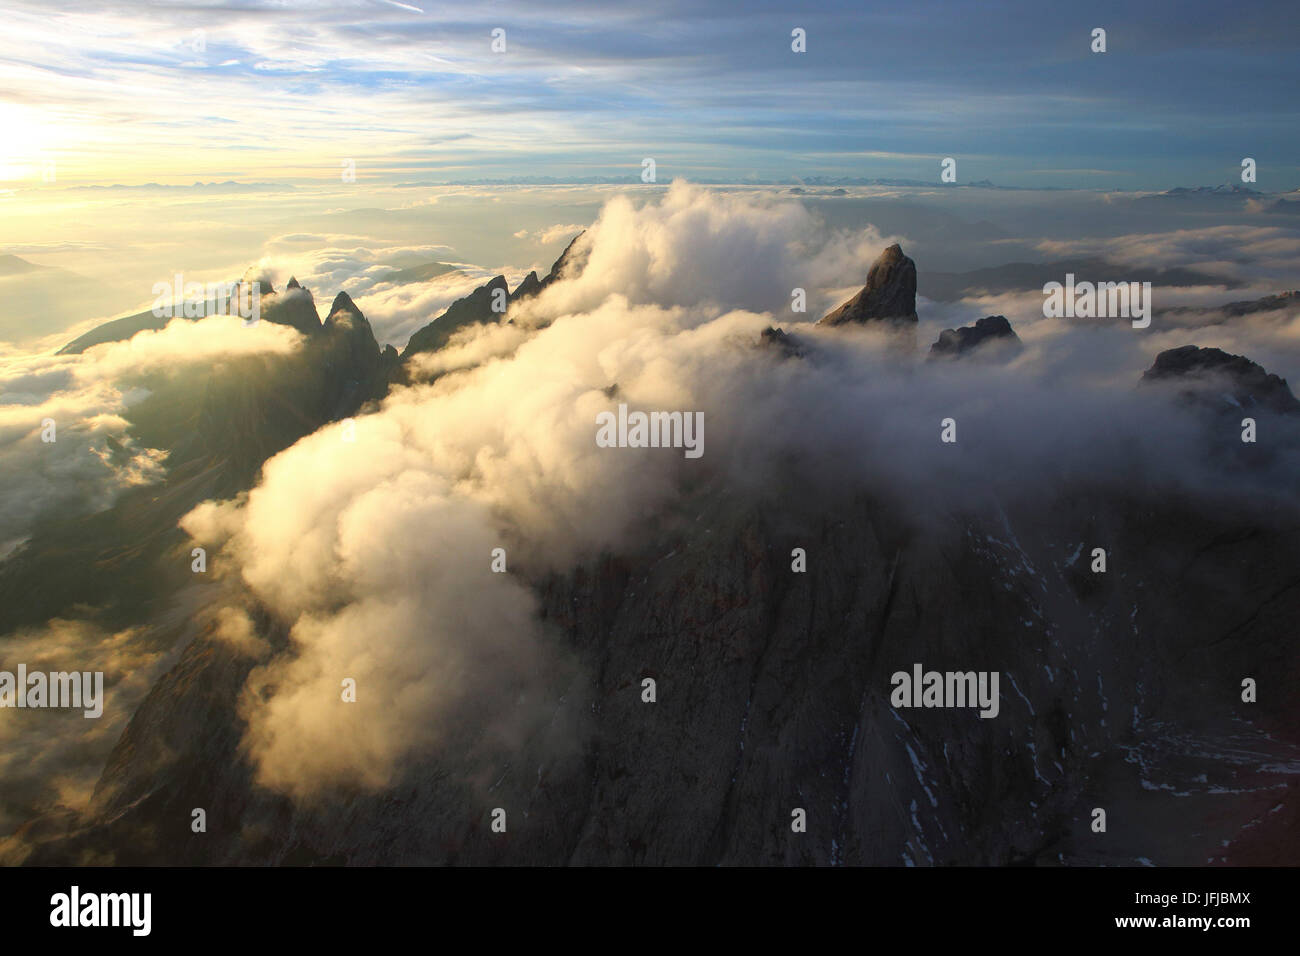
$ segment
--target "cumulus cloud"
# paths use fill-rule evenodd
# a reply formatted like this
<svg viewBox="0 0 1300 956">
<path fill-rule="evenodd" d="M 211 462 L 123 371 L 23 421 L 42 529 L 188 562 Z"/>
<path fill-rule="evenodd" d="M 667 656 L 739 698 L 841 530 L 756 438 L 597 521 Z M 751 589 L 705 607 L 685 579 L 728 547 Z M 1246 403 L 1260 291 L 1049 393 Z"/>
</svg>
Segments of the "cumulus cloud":
<svg viewBox="0 0 1300 956">
<path fill-rule="evenodd" d="M 304 285 L 333 290 L 344 288 L 362 291 L 405 265 L 445 260 L 451 250 L 447 246 L 438 244 L 402 244 L 386 243 L 372 237 L 335 234 L 320 236 L 310 235 L 281 236 L 267 242 L 267 251 L 258 265 L 272 273 L 277 288 L 294 275 Z M 309 243 L 311 247 L 300 252 L 292 247 Z"/>
<path fill-rule="evenodd" d="M 245 501 L 205 503 L 182 522 L 194 538 L 222 548 L 251 596 L 285 623 L 290 646 L 257 669 L 243 699 L 247 748 L 262 784 L 304 798 L 336 785 L 378 788 L 467 725 L 501 740 L 534 732 L 549 682 L 568 665 L 539 623 L 528 583 L 585 557 L 634 549 L 685 487 L 711 484 L 758 503 L 776 487 L 797 487 L 808 501 L 872 488 L 922 519 L 1006 497 L 1051 499 L 1062 475 L 1198 490 L 1213 487 L 1217 473 L 1198 423 L 1160 390 L 1137 390 L 1136 374 L 1164 342 L 1122 326 L 1089 328 L 1042 320 L 1025 323 L 1026 354 L 1003 367 L 926 364 L 869 329 L 813 327 L 816 311 L 789 322 L 789 288 L 806 285 L 812 299 L 864 270 L 886 237 L 826 233 L 799 204 L 675 185 L 657 205 L 611 199 L 580 244 L 582 268 L 510 316 L 530 322 L 467 328 L 440 354 L 423 359 L 440 379 L 395 391 L 377 412 L 356 419 L 354 443 L 329 426 L 274 457 Z M 601 448 L 595 442 L 596 416 L 622 402 L 635 409 L 704 413 L 704 455 L 688 461 L 678 449 Z M 787 359 L 758 341 L 770 324 L 784 324 L 806 350 L 804 359 Z M 940 443 L 940 422 L 950 416 L 958 421 L 959 444 Z M 491 552 L 501 546 L 509 555 L 509 574 L 491 573 Z M 340 701 L 346 678 L 356 680 L 357 703 Z M 1251 478 L 1266 493 L 1276 473 Z"/>
<path fill-rule="evenodd" d="M 778 312 L 789 310 L 794 288 L 821 291 L 864 272 L 884 241 L 870 226 L 860 232 L 827 234 L 825 226 L 802 204 L 769 193 L 709 192 L 679 180 L 674 182 L 658 204 L 638 205 L 622 194 L 608 201 L 593 226 L 577 240 L 575 255 L 587 257 L 584 270 L 572 281 L 554 286 L 542 295 L 536 312 L 572 312 L 592 309 L 612 296 L 623 296 L 630 304 L 653 303 L 665 306 L 698 306 L 703 304 Z"/>
<path fill-rule="evenodd" d="M 435 319 L 455 301 L 468 295 L 497 274 L 477 267 L 465 267 L 423 282 L 400 284 L 382 281 L 353 284 L 349 291 L 357 305 L 367 317 L 379 341 L 403 349 L 413 333 Z M 512 274 L 508 276 L 513 287 L 519 279 Z"/>
<path fill-rule="evenodd" d="M 419 381 L 427 380 L 450 371 L 471 369 L 484 364 L 491 359 L 513 353 L 530 335 L 523 327 L 512 323 L 501 325 L 471 326 L 454 333 L 446 345 L 434 352 L 416 352 L 407 359 L 413 379 Z"/>
<path fill-rule="evenodd" d="M 512 234 L 515 239 L 530 240 L 545 245 L 571 237 L 582 231 L 586 227 L 582 224 L 573 223 L 571 224 L 557 224 L 537 230 L 522 229 Z"/>
</svg>

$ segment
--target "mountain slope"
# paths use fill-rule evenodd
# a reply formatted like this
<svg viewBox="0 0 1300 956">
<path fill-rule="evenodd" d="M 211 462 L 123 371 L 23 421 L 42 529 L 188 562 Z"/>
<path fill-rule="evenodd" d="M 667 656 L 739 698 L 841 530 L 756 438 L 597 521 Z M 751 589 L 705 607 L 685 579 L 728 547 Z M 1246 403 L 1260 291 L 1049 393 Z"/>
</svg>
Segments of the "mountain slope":
<svg viewBox="0 0 1300 956">
<path fill-rule="evenodd" d="M 376 795 L 345 790 L 300 803 L 257 787 L 244 749 L 240 697 L 259 658 L 210 633 L 193 640 L 140 706 L 107 763 L 88 815 L 49 814 L 32 822 L 16 843 L 28 863 L 355 864 L 1098 864 L 1252 862 L 1295 850 L 1279 816 L 1263 823 L 1275 840 L 1238 842 L 1288 787 L 1300 762 L 1300 673 L 1290 630 L 1300 606 L 1300 508 L 1218 492 L 1132 487 L 1118 476 L 1065 475 L 1036 495 L 1004 499 L 991 489 L 961 507 L 936 501 L 926 508 L 870 483 L 817 496 L 783 496 L 776 488 L 803 484 L 797 471 L 755 500 L 722 485 L 697 486 L 664 513 L 649 516 L 638 548 L 591 558 L 560 574 L 521 574 L 541 601 L 541 621 L 576 662 L 548 691 L 551 728 L 504 747 L 472 720 L 453 722 L 436 752 L 410 763 Z M 892 673 L 926 669 L 998 671 L 1002 678 L 997 719 L 985 720 L 969 709 L 898 709 L 890 703 Z M 1151 388 L 1179 387 L 1196 363 L 1165 359 Z M 281 622 L 255 613 L 256 630 L 277 654 L 290 644 Z M 1262 682 L 1258 704 L 1241 703 L 1239 682 L 1248 675 Z M 1108 573 L 1090 570 L 1090 549 L 1100 541 L 1112 558 Z M 496 806 L 508 810 L 509 832 L 495 835 L 486 823 Z M 189 833 L 190 809 L 208 808 L 208 833 Z M 1096 806 L 1111 814 L 1108 836 L 1090 830 Z M 791 570 L 794 547 L 807 551 L 807 572 Z M 790 831 L 795 809 L 807 814 L 807 833 Z M 656 680 L 657 702 L 641 699 L 644 679 Z M 351 322 L 347 302 L 336 301 L 331 319 Z M 1287 441 L 1300 446 L 1295 415 Z M 1237 436 L 1217 437 L 1227 455 Z"/>
</svg>

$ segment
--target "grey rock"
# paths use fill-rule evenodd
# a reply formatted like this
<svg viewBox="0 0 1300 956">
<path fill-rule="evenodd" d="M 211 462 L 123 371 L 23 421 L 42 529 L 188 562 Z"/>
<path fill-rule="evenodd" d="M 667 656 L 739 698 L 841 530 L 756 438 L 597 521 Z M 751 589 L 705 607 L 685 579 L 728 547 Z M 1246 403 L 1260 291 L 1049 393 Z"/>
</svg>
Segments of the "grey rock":
<svg viewBox="0 0 1300 956">
<path fill-rule="evenodd" d="M 915 263 L 903 253 L 899 244 L 893 244 L 883 251 L 870 268 L 865 286 L 858 294 L 822 318 L 818 325 L 835 326 L 852 323 L 860 324 L 879 321 L 898 323 L 916 323 L 918 319 L 915 305 L 917 278 Z"/>
<path fill-rule="evenodd" d="M 1262 408 L 1289 414 L 1300 412 L 1300 403 L 1291 391 L 1285 379 L 1267 372 L 1263 367 L 1243 356 L 1228 353 L 1216 348 L 1200 348 L 1193 344 L 1160 352 L 1151 367 L 1142 375 L 1141 384 L 1174 384 L 1185 400 L 1225 410 Z"/>
<path fill-rule="evenodd" d="M 956 358 L 978 352 L 982 355 L 994 355 L 1002 359 L 1021 349 L 1022 343 L 1005 317 L 1000 315 L 982 317 L 972 326 L 943 330 L 938 339 L 930 348 L 929 359 Z"/>
</svg>

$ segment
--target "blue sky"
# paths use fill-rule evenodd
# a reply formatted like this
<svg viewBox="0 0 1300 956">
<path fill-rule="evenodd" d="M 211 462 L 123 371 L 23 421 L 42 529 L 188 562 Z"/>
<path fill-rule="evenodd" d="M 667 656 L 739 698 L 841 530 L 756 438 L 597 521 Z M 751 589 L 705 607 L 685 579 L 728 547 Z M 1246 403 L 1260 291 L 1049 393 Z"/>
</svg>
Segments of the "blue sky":
<svg viewBox="0 0 1300 956">
<path fill-rule="evenodd" d="M 106 10 L 51 10 L 42 3 L 9 2 L 0 48 L 0 119 L 10 134 L 0 152 L 0 181 L 32 181 L 53 161 L 59 183 L 188 183 L 199 180 L 307 182 L 339 177 L 343 161 L 353 160 L 359 181 L 384 182 L 611 176 L 637 180 L 644 157 L 655 158 L 660 177 L 717 181 L 823 176 L 878 177 L 937 181 L 942 158 L 956 157 L 958 182 L 988 179 L 1000 185 L 1147 189 L 1238 182 L 1242 157 L 1257 159 L 1260 190 L 1300 188 L 1300 4 L 859 3 L 520 3 L 440 4 L 401 1 L 206 4 L 125 2 Z M 1094 27 L 1107 30 L 1107 53 L 1089 50 Z M 807 32 L 807 53 L 791 52 L 791 29 Z M 506 52 L 491 51 L 494 28 L 505 29 Z"/>
</svg>

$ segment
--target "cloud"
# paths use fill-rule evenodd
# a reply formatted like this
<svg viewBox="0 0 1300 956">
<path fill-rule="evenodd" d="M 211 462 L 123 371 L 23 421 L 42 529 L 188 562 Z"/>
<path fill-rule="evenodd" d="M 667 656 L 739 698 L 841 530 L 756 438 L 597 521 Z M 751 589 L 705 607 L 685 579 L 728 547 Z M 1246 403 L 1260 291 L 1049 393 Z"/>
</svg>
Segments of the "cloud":
<svg viewBox="0 0 1300 956">
<path fill-rule="evenodd" d="M 1269 155 L 1291 155 L 1295 138 L 1277 116 L 1289 116 L 1291 10 L 1278 3 L 1229 33 L 1212 6 L 1196 3 L 1173 21 L 1166 10 L 1111 9 L 1113 49 L 1160 51 L 1129 71 L 1097 74 L 1081 97 L 1072 76 L 1090 54 L 1059 19 L 1029 3 L 999 23 L 950 4 L 939 17 L 928 6 L 888 15 L 843 1 L 798 14 L 810 40 L 807 55 L 790 51 L 791 12 L 779 5 L 760 4 L 738 17 L 735 8 L 714 2 L 603 10 L 586 5 L 506 3 L 493 7 L 495 22 L 508 29 L 508 52 L 492 53 L 489 23 L 437 5 L 418 13 L 402 2 L 300 6 L 251 1 L 216 15 L 202 7 L 129 1 L 107 10 L 55 11 L 29 0 L 14 0 L 0 52 L 6 81 L 29 163 L 53 151 L 84 175 L 134 166 L 176 175 L 156 158 L 176 141 L 220 139 L 204 176 L 244 167 L 255 149 L 262 169 L 303 171 L 338 150 L 339 116 L 365 115 L 365 129 L 350 129 L 347 149 L 365 175 L 401 175 L 430 166 L 498 173 L 610 170 L 638 161 L 650 143 L 663 162 L 695 176 L 726 170 L 855 171 L 868 156 L 882 175 L 918 175 L 961 142 L 975 179 L 988 174 L 1027 175 L 1043 168 L 1086 171 L 1069 177 L 1088 182 L 1099 166 L 1136 166 L 1143 182 L 1168 177 L 1171 155 L 1203 177 L 1220 174 L 1223 137 L 1262 146 Z M 1150 156 L 1135 149 L 1133 127 L 1158 129 L 1169 151 Z M 252 103 L 276 118 L 274 139 L 246 117 Z M 1078 142 L 1048 134 L 1064 114 L 1082 133 Z M 863 71 L 862 37 L 873 38 L 872 69 Z M 104 130 L 130 130 L 114 140 Z"/>
<path fill-rule="evenodd" d="M 1071 255 L 1097 255 L 1132 267 L 1187 267 L 1229 278 L 1237 278 L 1245 275 L 1274 277 L 1283 282 L 1295 282 L 1296 264 L 1300 259 L 1300 235 L 1294 229 L 1280 226 L 1221 225 L 1151 233 L 1069 240 L 1049 239 L 1037 242 L 1038 249 L 1053 258 Z"/>
<path fill-rule="evenodd" d="M 514 232 L 512 238 L 524 240 L 526 239 L 545 245 L 571 238 L 587 227 L 582 224 L 572 224 L 558 224 L 532 231 L 525 229 Z"/>
<path fill-rule="evenodd" d="M 681 184 L 652 204 L 611 198 L 581 243 L 586 267 L 532 301 L 512 326 L 485 325 L 463 331 L 430 366 L 446 373 L 433 384 L 398 389 L 377 412 L 357 418 L 352 444 L 330 425 L 274 457 L 246 500 L 204 504 L 182 522 L 197 540 L 222 549 L 248 595 L 283 623 L 289 646 L 260 665 L 243 695 L 247 749 L 262 784 L 304 800 L 337 787 L 384 788 L 460 733 L 505 742 L 541 733 L 547 696 L 573 667 L 538 620 L 530 583 L 602 554 L 631 553 L 655 533 L 656 519 L 690 488 L 725 487 L 733 505 L 772 506 L 773 488 L 797 489 L 784 508 L 820 507 L 837 496 L 873 491 L 918 521 L 1008 499 L 1049 505 L 1064 476 L 1192 494 L 1224 487 L 1268 496 L 1287 486 L 1296 451 L 1283 448 L 1277 468 L 1225 482 L 1198 422 L 1161 390 L 1133 387 L 1159 341 L 1124 326 L 1089 328 L 1041 320 L 1025 326 L 1026 356 L 1003 367 L 926 364 L 871 329 L 820 329 L 788 312 L 789 287 L 802 282 L 819 295 L 879 251 L 882 236 L 821 231 L 799 203 L 707 191 Z M 704 455 L 689 461 L 676 449 L 601 448 L 595 442 L 596 416 L 622 402 L 635 409 L 704 413 Z M 758 345 L 762 329 L 782 323 L 807 351 L 801 360 Z M 957 419 L 959 444 L 940 443 L 940 422 Z M 498 546 L 508 553 L 509 573 L 491 572 L 491 553 Z M 341 702 L 342 681 L 356 680 L 357 703 Z"/>
<path fill-rule="evenodd" d="M 843 282 L 846 276 L 863 275 L 884 241 L 870 226 L 857 232 L 827 235 L 824 225 L 802 204 L 767 193 L 711 192 L 679 180 L 673 183 L 657 204 L 638 204 L 624 194 L 607 201 L 596 221 L 577 242 L 574 255 L 587 256 L 585 268 L 573 281 L 550 288 L 542 295 L 536 308 L 526 307 L 524 312 L 556 313 L 589 309 L 615 295 L 633 304 L 652 303 L 668 306 L 706 304 L 778 312 L 789 309 L 795 287 L 820 293 L 828 284 Z"/>
<path fill-rule="evenodd" d="M 265 322 L 246 328 L 238 317 L 214 316 L 195 322 L 175 319 L 162 330 L 141 332 L 128 341 L 102 344 L 79 355 L 12 353 L 0 358 L 0 482 L 7 490 L 0 507 L 0 559 L 12 552 L 41 518 L 52 511 L 93 512 L 109 507 L 124 489 L 160 480 L 165 471 L 165 452 L 140 445 L 128 432 L 130 408 L 150 394 L 140 381 L 149 375 L 179 376 L 216 359 L 245 355 L 287 354 L 297 347 L 299 335 L 291 329 Z M 46 420 L 53 421 L 53 441 L 43 441 Z"/>
<path fill-rule="evenodd" d="M 412 334 L 435 319 L 455 301 L 468 295 L 497 273 L 473 267 L 445 274 L 423 282 L 404 284 L 377 282 L 363 282 L 348 290 L 373 326 L 378 341 L 392 344 L 400 350 L 405 347 Z M 519 280 L 511 271 L 512 287 Z"/>
<path fill-rule="evenodd" d="M 15 673 L 19 664 L 25 664 L 29 673 L 58 671 L 103 672 L 104 710 L 99 718 L 86 720 L 81 709 L 7 709 L 0 712 L 0 774 L 6 782 L 0 801 L 0 834 L 31 817 L 34 811 L 57 806 L 84 809 L 107 757 L 161 667 L 164 656 L 145 639 L 146 629 L 138 627 L 112 633 L 87 622 L 53 619 L 40 628 L 9 634 L 4 640 L 0 669 Z M 21 850 L 21 845 L 0 842 L 0 858 Z"/>
</svg>

